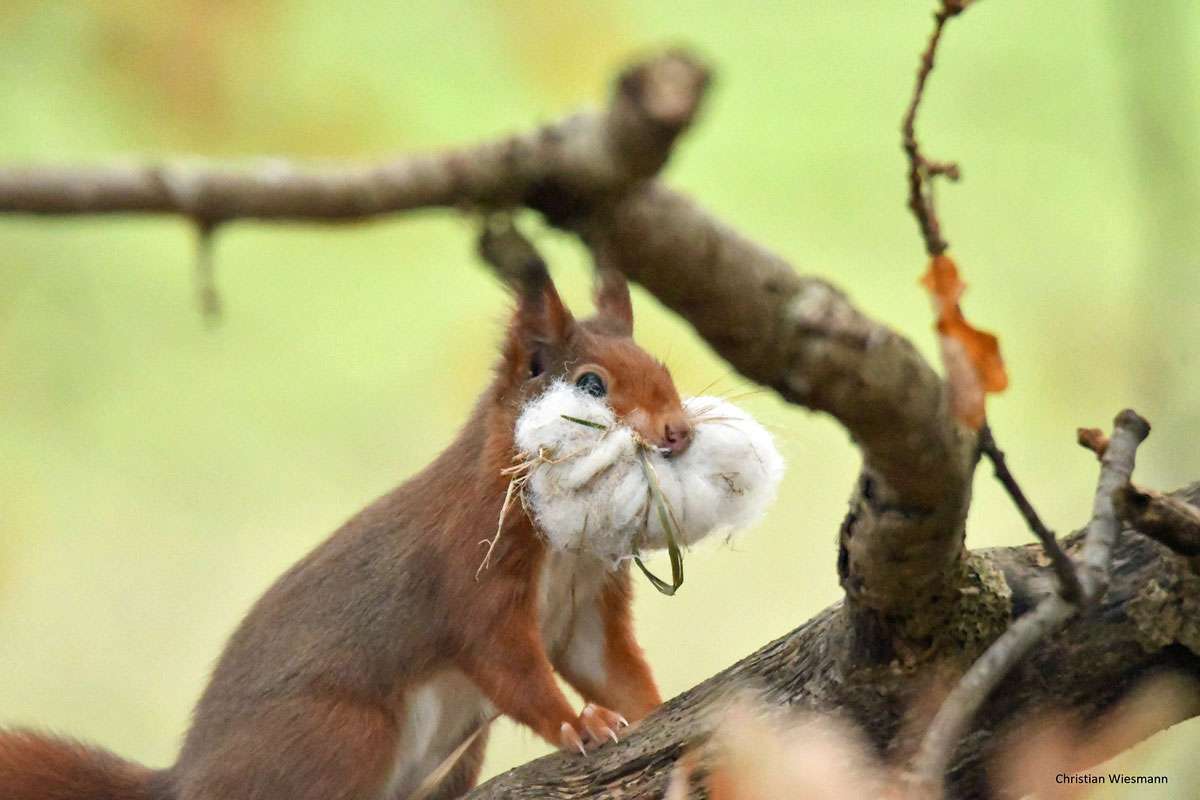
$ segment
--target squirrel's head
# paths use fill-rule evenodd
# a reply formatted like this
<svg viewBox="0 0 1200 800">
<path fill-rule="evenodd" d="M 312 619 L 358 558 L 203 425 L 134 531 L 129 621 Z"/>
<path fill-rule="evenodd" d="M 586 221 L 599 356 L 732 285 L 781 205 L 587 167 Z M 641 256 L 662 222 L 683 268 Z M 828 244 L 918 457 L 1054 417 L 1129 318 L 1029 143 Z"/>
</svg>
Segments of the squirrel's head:
<svg viewBox="0 0 1200 800">
<path fill-rule="evenodd" d="M 517 306 L 510 325 L 501 369 L 506 398 L 522 405 L 540 394 L 555 381 L 565 381 L 594 396 L 604 399 L 618 417 L 642 438 L 668 456 L 682 453 L 692 441 L 692 427 L 667 368 L 632 341 L 633 319 L 629 289 L 623 276 L 614 269 L 598 270 L 595 293 L 596 315 L 577 322 L 563 303 L 543 263 L 539 260 L 528 265 L 516 286 Z"/>
</svg>

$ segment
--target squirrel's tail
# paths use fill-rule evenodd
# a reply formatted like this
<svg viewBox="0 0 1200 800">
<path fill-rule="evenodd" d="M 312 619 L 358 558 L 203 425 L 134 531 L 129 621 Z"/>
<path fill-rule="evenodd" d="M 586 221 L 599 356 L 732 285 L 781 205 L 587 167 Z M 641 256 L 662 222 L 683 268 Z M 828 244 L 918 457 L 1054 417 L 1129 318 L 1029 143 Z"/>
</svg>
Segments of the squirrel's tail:
<svg viewBox="0 0 1200 800">
<path fill-rule="evenodd" d="M 162 774 L 125 760 L 107 751 L 72 740 L 48 736 L 24 730 L 0 731 L 0 797 L 4 800 L 170 800 Z"/>
</svg>

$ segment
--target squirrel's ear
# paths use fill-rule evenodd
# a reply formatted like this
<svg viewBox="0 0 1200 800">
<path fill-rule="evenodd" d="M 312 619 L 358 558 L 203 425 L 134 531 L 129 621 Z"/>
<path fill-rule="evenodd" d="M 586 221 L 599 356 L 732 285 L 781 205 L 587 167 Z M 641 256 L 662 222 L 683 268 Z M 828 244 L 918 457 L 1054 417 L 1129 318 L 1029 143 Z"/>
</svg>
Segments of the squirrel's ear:
<svg viewBox="0 0 1200 800">
<path fill-rule="evenodd" d="M 596 269 L 595 302 L 598 314 L 613 323 L 627 336 L 631 336 L 633 331 L 633 316 L 631 298 L 627 282 L 623 274 L 613 267 L 603 266 Z"/>
<path fill-rule="evenodd" d="M 555 344 L 565 341 L 569 336 L 574 323 L 573 317 L 563 303 L 543 262 L 538 259 L 536 264 L 530 264 L 516 287 L 518 299 L 516 314 L 514 320 L 514 333 L 524 340 Z"/>
<path fill-rule="evenodd" d="M 574 323 L 573 317 L 561 299 L 554 284 L 548 276 L 541 291 L 537 304 L 538 309 L 537 330 L 535 335 L 542 340 L 557 344 L 566 340 L 569 336 Z"/>
<path fill-rule="evenodd" d="M 575 322 L 561 300 L 551 279 L 545 262 L 526 238 L 505 218 L 491 220 L 481 234 L 478 245 L 480 254 L 517 298 L 517 307 L 511 328 L 512 335 L 520 340 L 558 343 L 567 339 Z"/>
<path fill-rule="evenodd" d="M 546 368 L 547 346 L 553 347 L 565 343 L 569 337 L 575 323 L 542 265 L 544 280 L 532 282 L 524 281 L 517 286 L 517 307 L 512 319 L 503 357 L 518 381 L 542 374 Z"/>
</svg>

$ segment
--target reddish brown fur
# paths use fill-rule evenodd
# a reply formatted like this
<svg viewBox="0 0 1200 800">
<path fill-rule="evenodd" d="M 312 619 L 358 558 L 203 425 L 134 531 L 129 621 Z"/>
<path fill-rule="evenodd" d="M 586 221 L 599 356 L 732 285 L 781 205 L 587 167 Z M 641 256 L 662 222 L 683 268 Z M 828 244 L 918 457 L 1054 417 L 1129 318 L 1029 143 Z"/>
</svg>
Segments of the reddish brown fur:
<svg viewBox="0 0 1200 800">
<path fill-rule="evenodd" d="M 599 316 L 576 324 L 545 275 L 521 294 L 496 376 L 456 440 L 425 470 L 363 510 L 280 578 L 252 609 L 228 644 L 199 703 L 176 766 L 155 774 L 102 751 L 14 732 L 0 734 L 0 797 L 4 800 L 238 800 L 348 800 L 381 796 L 399 748 L 405 692 L 442 669 L 457 668 L 470 677 L 498 709 L 558 746 L 564 722 L 583 734 L 580 718 L 561 691 L 539 630 L 537 587 L 547 548 L 524 513 L 510 513 L 488 569 L 475 579 L 483 552 L 478 543 L 494 531 L 508 483 L 500 471 L 512 463 L 514 422 L 523 404 L 557 378 L 571 379 L 584 368 L 604 371 L 616 413 L 637 416 L 647 439 L 683 417 L 678 397 L 666 369 L 631 342 L 632 320 L 625 285 L 608 276 L 598 293 Z M 614 574 L 602 596 L 608 678 L 603 687 L 564 674 L 587 699 L 637 721 L 659 703 L 658 692 L 632 631 L 628 569 Z M 439 788 L 438 797 L 450 797 L 474 785 L 484 746 L 480 738 Z"/>
<path fill-rule="evenodd" d="M 16 730 L 0 735 L 0 796 L 6 800 L 153 800 L 162 796 L 156 792 L 151 771 L 124 761 L 111 753 L 70 740 L 52 738 L 28 731 Z"/>
<path fill-rule="evenodd" d="M 602 616 L 604 620 L 605 647 L 607 681 L 602 685 L 596 685 L 564 668 L 563 677 L 587 700 L 620 712 L 631 722 L 639 721 L 662 702 L 647 662 L 634 634 L 631 612 L 632 588 L 628 569 L 622 569 L 605 587 L 601 597 Z"/>
</svg>

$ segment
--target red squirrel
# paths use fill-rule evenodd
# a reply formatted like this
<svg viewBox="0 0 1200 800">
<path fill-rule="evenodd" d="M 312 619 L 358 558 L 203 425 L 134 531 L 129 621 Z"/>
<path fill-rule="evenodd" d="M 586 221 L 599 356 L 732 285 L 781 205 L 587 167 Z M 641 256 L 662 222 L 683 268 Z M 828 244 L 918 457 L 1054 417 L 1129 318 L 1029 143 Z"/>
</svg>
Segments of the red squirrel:
<svg viewBox="0 0 1200 800">
<path fill-rule="evenodd" d="M 603 270 L 596 290 L 596 316 L 577 322 L 564 306 L 541 260 L 533 258 L 515 282 L 516 304 L 493 380 L 454 442 L 425 469 L 360 512 L 275 582 L 234 632 L 198 704 L 176 764 L 159 772 L 136 765 L 99 748 L 21 730 L 0 732 L 0 799 L 14 800 L 403 800 L 443 764 L 453 764 L 429 797 L 454 798 L 474 786 L 483 760 L 487 719 L 505 713 L 563 750 L 585 750 L 617 738 L 621 728 L 644 717 L 660 703 L 660 694 L 632 630 L 629 561 L 618 567 L 551 549 L 524 513 L 508 513 L 487 568 L 480 571 L 481 543 L 497 530 L 514 455 L 514 426 L 522 407 L 556 381 L 565 380 L 607 400 L 616 414 L 667 455 L 685 450 L 692 431 L 668 370 L 632 341 L 632 307 L 626 282 L 617 272 Z M 555 681 L 556 672 L 582 695 L 588 705 L 577 714 Z"/>
</svg>

